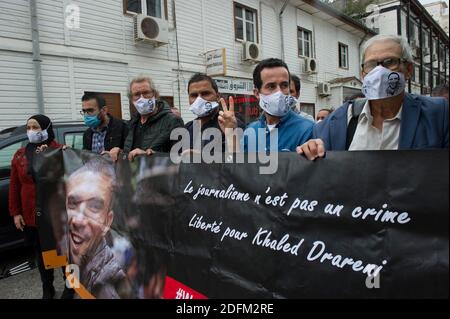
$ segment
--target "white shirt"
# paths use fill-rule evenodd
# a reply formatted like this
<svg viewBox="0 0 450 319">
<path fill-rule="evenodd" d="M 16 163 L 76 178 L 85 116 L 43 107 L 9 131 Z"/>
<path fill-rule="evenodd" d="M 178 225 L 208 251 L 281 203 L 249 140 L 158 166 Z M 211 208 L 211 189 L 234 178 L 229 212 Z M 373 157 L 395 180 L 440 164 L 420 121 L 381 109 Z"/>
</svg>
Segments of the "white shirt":
<svg viewBox="0 0 450 319">
<path fill-rule="evenodd" d="M 395 117 L 391 119 L 387 119 L 383 121 L 382 131 L 372 125 L 373 121 L 373 117 L 370 110 L 369 101 L 367 101 L 363 108 L 358 120 L 358 124 L 351 144 L 349 148 L 350 151 L 359 150 L 397 150 L 399 143 L 401 120 L 401 115 L 403 104 L 400 108 L 399 111 Z M 348 124 L 352 117 L 352 108 L 348 107 Z"/>
<path fill-rule="evenodd" d="M 275 128 L 277 124 L 273 124 L 271 125 L 267 124 L 267 126 L 270 132 Z"/>
</svg>

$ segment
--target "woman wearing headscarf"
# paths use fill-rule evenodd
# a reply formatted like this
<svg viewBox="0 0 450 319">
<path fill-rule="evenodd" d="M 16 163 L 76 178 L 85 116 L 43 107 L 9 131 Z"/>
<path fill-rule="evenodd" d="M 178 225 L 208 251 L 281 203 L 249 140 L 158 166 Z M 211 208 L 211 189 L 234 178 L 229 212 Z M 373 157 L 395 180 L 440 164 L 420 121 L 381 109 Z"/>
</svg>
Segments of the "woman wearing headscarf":
<svg viewBox="0 0 450 319">
<path fill-rule="evenodd" d="M 11 174 L 9 190 L 9 211 L 14 220 L 16 228 L 25 232 L 25 238 L 33 245 L 42 283 L 43 291 L 42 299 L 52 299 L 55 294 L 55 290 L 53 286 L 53 269 L 46 270 L 44 266 L 41 251 L 36 223 L 36 197 L 35 182 L 32 169 L 33 158 L 40 152 L 47 148 L 58 148 L 63 146 L 55 142 L 55 137 L 51 121 L 48 117 L 39 114 L 29 118 L 27 122 L 27 134 L 29 142 L 26 146 L 18 150 L 13 157 L 11 167 Z"/>
</svg>

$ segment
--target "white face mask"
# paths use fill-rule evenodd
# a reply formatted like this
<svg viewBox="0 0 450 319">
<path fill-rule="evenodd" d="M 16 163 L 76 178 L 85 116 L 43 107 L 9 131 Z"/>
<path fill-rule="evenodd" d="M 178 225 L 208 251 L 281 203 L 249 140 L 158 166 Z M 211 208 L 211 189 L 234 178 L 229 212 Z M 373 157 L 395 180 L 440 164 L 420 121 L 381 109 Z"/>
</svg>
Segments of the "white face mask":
<svg viewBox="0 0 450 319">
<path fill-rule="evenodd" d="M 207 101 L 201 97 L 199 95 L 196 100 L 190 105 L 189 110 L 194 114 L 200 118 L 203 117 L 207 116 L 212 113 L 212 111 L 218 107 L 219 103 L 215 101 Z"/>
<path fill-rule="evenodd" d="M 295 112 L 296 108 L 298 101 L 294 96 L 289 95 L 288 98 L 289 107 L 293 110 L 294 110 Z"/>
<path fill-rule="evenodd" d="M 133 103 L 137 110 L 141 115 L 146 115 L 151 113 L 154 111 L 156 103 L 156 100 L 154 96 L 152 99 L 147 99 L 141 96 L 142 97 L 135 102 L 133 102 Z"/>
<path fill-rule="evenodd" d="M 362 92 L 368 100 L 376 100 L 388 98 L 392 97 L 397 96 L 404 92 L 406 84 L 404 75 L 400 72 L 393 71 L 386 68 L 380 65 L 375 68 L 366 75 L 363 81 Z"/>
<path fill-rule="evenodd" d="M 259 105 L 265 112 L 272 116 L 281 117 L 287 114 L 289 110 L 290 106 L 290 95 L 285 95 L 280 91 L 270 95 L 266 95 L 260 94 L 260 98 Z"/>
<path fill-rule="evenodd" d="M 41 143 L 47 140 L 48 138 L 48 133 L 46 129 L 42 131 L 27 130 L 27 135 L 30 142 L 31 143 L 36 144 Z"/>
</svg>

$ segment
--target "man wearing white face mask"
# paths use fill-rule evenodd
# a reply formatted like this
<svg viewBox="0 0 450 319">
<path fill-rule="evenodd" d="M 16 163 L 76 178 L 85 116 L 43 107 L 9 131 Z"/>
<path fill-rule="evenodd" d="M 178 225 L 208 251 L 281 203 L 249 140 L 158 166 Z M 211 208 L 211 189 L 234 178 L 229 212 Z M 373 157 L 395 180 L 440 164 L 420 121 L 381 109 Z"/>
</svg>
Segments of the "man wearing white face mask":
<svg viewBox="0 0 450 319">
<path fill-rule="evenodd" d="M 224 125 L 219 120 L 219 113 L 221 108 L 219 102 L 224 103 L 220 97 L 216 82 L 209 75 L 198 73 L 191 77 L 188 84 L 189 103 L 190 105 L 189 110 L 198 117 L 193 121 L 188 122 L 185 126 L 189 133 L 191 149 L 201 150 L 204 146 L 212 141 L 212 137 L 208 140 L 201 139 L 200 143 L 194 143 L 194 125 L 195 121 L 199 121 L 201 133 L 202 132 L 209 128 L 221 129 L 222 135 L 222 151 L 225 151 L 225 139 L 224 135 L 225 129 Z M 234 118 L 238 127 L 244 128 L 244 125 L 241 120 Z"/>
<path fill-rule="evenodd" d="M 137 155 L 151 155 L 155 152 L 169 152 L 172 145 L 170 138 L 170 134 L 172 130 L 179 127 L 183 127 L 183 120 L 171 112 L 169 105 L 164 101 L 159 99 L 159 93 L 154 87 L 153 82 L 149 77 L 139 76 L 131 81 L 129 89 L 129 98 L 137 110 L 138 114 L 130 120 L 128 134 L 124 143 L 124 152 L 128 154 L 128 158 L 131 162 Z M 108 153 L 116 160 L 119 149 L 115 148 Z"/>
<path fill-rule="evenodd" d="M 241 149 L 245 152 L 284 151 L 295 151 L 296 147 L 308 141 L 312 136 L 312 130 L 314 123 L 304 118 L 297 114 L 291 109 L 290 82 L 290 74 L 286 63 L 279 59 L 270 58 L 260 62 L 256 67 L 253 74 L 254 90 L 254 94 L 259 101 L 259 105 L 263 111 L 261 117 L 247 126 L 241 141 Z M 219 119 L 224 121 L 226 127 L 231 127 L 228 123 L 229 116 L 220 114 Z M 259 140 L 260 135 L 259 130 L 265 131 L 264 141 Z M 277 147 L 270 143 L 272 137 L 276 137 Z"/>
<path fill-rule="evenodd" d="M 314 139 L 307 142 L 297 149 L 298 153 L 304 155 L 311 160 L 324 156 L 326 150 L 393 150 L 404 149 L 449 148 L 448 103 L 444 98 L 433 98 L 415 95 L 405 92 L 406 81 L 410 79 L 413 68 L 413 60 L 410 48 L 406 40 L 398 36 L 379 35 L 370 39 L 362 46 L 362 66 L 361 75 L 363 79 L 363 86 L 362 91 L 367 99 L 359 99 L 352 103 L 346 103 L 314 128 Z"/>
</svg>

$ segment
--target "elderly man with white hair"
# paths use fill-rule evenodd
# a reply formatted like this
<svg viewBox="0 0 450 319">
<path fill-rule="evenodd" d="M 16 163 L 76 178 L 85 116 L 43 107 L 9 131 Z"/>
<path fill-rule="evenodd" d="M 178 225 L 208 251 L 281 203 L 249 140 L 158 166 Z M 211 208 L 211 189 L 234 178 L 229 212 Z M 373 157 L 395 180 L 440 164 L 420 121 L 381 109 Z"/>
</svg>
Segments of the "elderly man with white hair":
<svg viewBox="0 0 450 319">
<path fill-rule="evenodd" d="M 304 155 L 311 160 L 324 156 L 326 150 L 389 150 L 445 148 L 449 148 L 449 125 L 448 102 L 443 98 L 435 98 L 415 95 L 405 92 L 406 83 L 411 77 L 413 70 L 413 60 L 410 47 L 404 38 L 397 36 L 379 35 L 370 39 L 363 45 L 361 55 L 361 76 L 363 80 L 363 86 L 362 91 L 366 98 L 347 102 L 339 108 L 323 121 L 315 125 L 313 132 L 313 139 L 298 147 L 297 152 Z"/>
</svg>

